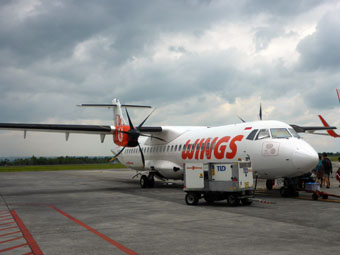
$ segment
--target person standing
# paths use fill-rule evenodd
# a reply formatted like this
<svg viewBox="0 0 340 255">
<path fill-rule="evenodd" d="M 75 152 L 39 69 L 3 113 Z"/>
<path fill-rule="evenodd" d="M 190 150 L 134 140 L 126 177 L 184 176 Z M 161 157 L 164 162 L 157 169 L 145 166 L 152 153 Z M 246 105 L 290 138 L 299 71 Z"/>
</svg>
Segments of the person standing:
<svg viewBox="0 0 340 255">
<path fill-rule="evenodd" d="M 339 156 L 338 161 L 339 163 L 337 164 L 339 164 L 338 167 L 336 178 L 338 181 L 340 183 L 340 158 Z M 339 185 L 340 188 L 340 184 L 339 183 Z"/>
<path fill-rule="evenodd" d="M 319 155 L 319 161 L 317 165 L 315 171 L 316 169 L 316 173 L 317 181 L 320 185 L 320 187 L 322 187 L 323 181 L 324 171 L 322 163 L 321 155 Z"/>
<path fill-rule="evenodd" d="M 328 158 L 326 153 L 323 153 L 322 156 L 322 165 L 324 169 L 324 179 L 326 187 L 326 188 L 330 188 L 330 176 L 332 173 L 332 164 L 329 158 Z"/>
</svg>

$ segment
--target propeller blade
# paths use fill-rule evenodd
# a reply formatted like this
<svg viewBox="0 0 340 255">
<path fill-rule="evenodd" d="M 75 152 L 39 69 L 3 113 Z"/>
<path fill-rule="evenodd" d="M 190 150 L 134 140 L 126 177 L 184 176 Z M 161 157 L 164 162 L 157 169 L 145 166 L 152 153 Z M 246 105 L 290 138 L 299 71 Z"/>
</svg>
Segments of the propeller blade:
<svg viewBox="0 0 340 255">
<path fill-rule="evenodd" d="M 238 117 L 243 123 L 247 122 L 239 116 Z"/>
<path fill-rule="evenodd" d="M 262 119 L 262 106 L 260 102 L 260 108 L 259 115 L 261 121 Z"/>
<path fill-rule="evenodd" d="M 133 130 L 135 129 L 131 121 L 129 114 L 127 110 L 127 108 L 125 108 L 129 123 L 130 129 Z"/>
<path fill-rule="evenodd" d="M 140 129 L 146 121 L 150 116 L 156 109 L 157 108 L 153 109 L 152 111 L 143 121 L 138 127 L 137 129 Z"/>
<path fill-rule="evenodd" d="M 140 136 L 148 137 L 160 140 L 164 142 L 165 142 L 167 141 L 163 139 L 155 136 L 143 134 L 140 134 Z"/>
<path fill-rule="evenodd" d="M 110 161 L 110 162 L 115 160 L 124 150 L 126 147 L 125 145 L 117 154 L 113 156 L 113 157 Z"/>
<path fill-rule="evenodd" d="M 143 152 L 141 147 L 140 146 L 139 142 L 138 144 L 139 150 L 141 154 L 143 166 L 143 170 L 145 167 L 145 160 Z"/>
</svg>

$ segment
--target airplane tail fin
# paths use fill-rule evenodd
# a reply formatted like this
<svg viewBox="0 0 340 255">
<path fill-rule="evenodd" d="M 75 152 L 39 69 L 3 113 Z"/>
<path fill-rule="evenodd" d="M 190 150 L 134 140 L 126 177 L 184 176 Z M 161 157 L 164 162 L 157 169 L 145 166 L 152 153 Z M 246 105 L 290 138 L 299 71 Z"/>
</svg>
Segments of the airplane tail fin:
<svg viewBox="0 0 340 255">
<path fill-rule="evenodd" d="M 82 104 L 77 106 L 84 107 L 93 107 L 110 108 L 108 109 L 113 108 L 113 117 L 115 129 L 114 136 L 114 141 L 117 145 L 121 146 L 125 146 L 129 138 L 126 132 L 129 131 L 130 127 L 125 120 L 123 116 L 122 109 L 122 107 L 135 108 L 151 108 L 151 106 L 139 105 L 121 104 L 119 100 L 116 98 L 112 100 L 112 104 Z"/>
<path fill-rule="evenodd" d="M 327 133 L 331 136 L 335 138 L 340 137 L 340 135 L 338 135 L 335 131 L 331 130 L 327 130 Z M 325 127 L 330 127 L 329 125 L 321 115 L 318 115 L 322 123 Z"/>
<path fill-rule="evenodd" d="M 112 100 L 112 104 L 82 104 L 77 106 L 84 107 L 96 107 L 109 108 L 113 108 L 113 114 L 114 124 L 117 128 L 118 127 L 122 125 L 127 125 L 122 112 L 122 107 L 137 108 L 151 108 L 151 106 L 140 105 L 120 104 L 120 101 L 116 98 Z"/>
</svg>

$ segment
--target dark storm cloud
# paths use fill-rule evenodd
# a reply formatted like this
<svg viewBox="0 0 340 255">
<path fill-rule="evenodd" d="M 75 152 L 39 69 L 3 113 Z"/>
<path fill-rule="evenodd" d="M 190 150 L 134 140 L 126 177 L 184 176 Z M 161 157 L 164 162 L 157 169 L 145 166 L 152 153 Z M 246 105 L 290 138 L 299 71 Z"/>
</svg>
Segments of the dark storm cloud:
<svg viewBox="0 0 340 255">
<path fill-rule="evenodd" d="M 258 0 L 254 1 L 252 0 L 248 0 L 245 6 L 245 10 L 250 13 L 254 14 L 263 13 L 269 14 L 278 17 L 276 18 L 284 17 L 289 16 L 287 17 L 294 16 L 302 12 L 306 12 L 312 8 L 313 8 L 323 3 L 319 0 L 301 0 L 292 2 L 283 0 L 276 1 L 268 0 Z"/>
<path fill-rule="evenodd" d="M 302 41 L 298 45 L 297 49 L 301 55 L 300 60 L 300 67 L 304 70 L 308 70 L 312 71 L 318 69 L 335 71 L 333 70 L 339 69 L 340 65 L 340 20 L 337 9 L 332 13 L 328 13 L 317 25 L 315 33 L 307 37 Z"/>
<path fill-rule="evenodd" d="M 298 83 L 291 79 L 292 73 L 284 74 L 277 62 L 271 66 L 262 65 L 259 72 L 241 66 L 240 59 L 248 58 L 236 49 L 200 54 L 192 54 L 191 49 L 180 45 L 170 45 L 168 51 L 183 54 L 180 60 L 168 63 L 153 61 L 150 56 L 154 53 L 154 47 L 161 35 L 184 34 L 199 38 L 208 30 L 216 24 L 237 22 L 251 22 L 251 18 L 263 13 L 270 14 L 273 23 L 267 26 L 259 27 L 254 31 L 256 45 L 258 50 L 265 49 L 271 41 L 282 32 L 282 27 L 292 16 L 305 11 L 321 3 L 317 1 L 299 1 L 293 5 L 285 1 L 203 1 L 196 0 L 180 1 L 40 1 L 25 17 L 18 17 L 15 6 L 20 5 L 20 1 L 3 2 L 0 11 L 0 81 L 1 105 L 0 117 L 1 121 L 42 121 L 50 117 L 72 120 L 78 118 L 107 118 L 107 112 L 79 111 L 73 106 L 78 103 L 109 103 L 113 97 L 118 97 L 125 103 L 151 102 L 155 105 L 165 105 L 178 100 L 191 100 L 206 93 L 220 95 L 229 102 L 233 102 L 237 96 L 247 97 L 254 93 L 263 94 L 263 98 L 276 95 L 278 88 L 283 90 L 281 97 L 288 93 L 285 85 Z M 73 57 L 76 47 L 85 43 L 89 60 L 75 60 Z M 142 66 L 134 66 L 133 61 L 135 57 L 145 60 Z"/>
</svg>

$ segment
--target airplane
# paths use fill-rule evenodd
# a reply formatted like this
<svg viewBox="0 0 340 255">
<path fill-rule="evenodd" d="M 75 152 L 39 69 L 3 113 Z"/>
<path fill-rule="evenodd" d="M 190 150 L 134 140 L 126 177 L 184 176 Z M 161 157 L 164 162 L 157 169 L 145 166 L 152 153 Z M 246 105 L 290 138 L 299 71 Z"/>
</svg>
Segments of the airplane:
<svg viewBox="0 0 340 255">
<path fill-rule="evenodd" d="M 101 107 L 113 109 L 114 125 L 107 126 L 99 125 L 78 125 L 44 124 L 0 123 L 0 129 L 23 130 L 25 139 L 28 131 L 57 132 L 65 133 L 66 142 L 68 140 L 70 133 L 98 134 L 102 143 L 107 135 L 112 135 L 114 143 L 117 147 L 112 152 L 119 161 L 130 169 L 135 169 L 140 175 L 140 187 L 145 188 L 154 186 L 154 178 L 162 180 L 183 180 L 185 163 L 231 162 L 242 160 L 251 160 L 254 173 L 258 178 L 267 179 L 266 185 L 268 190 L 273 188 L 273 180 L 284 177 L 284 185 L 280 191 L 282 196 L 291 196 L 297 193 L 297 177 L 309 172 L 318 164 L 318 153 L 305 141 L 297 133 L 310 132 L 318 130 L 333 130 L 337 127 L 324 127 L 289 125 L 281 121 L 269 120 L 262 120 L 260 108 L 260 121 L 246 122 L 236 124 L 213 127 L 205 126 L 169 126 L 147 127 L 143 125 L 150 116 L 152 111 L 138 126 L 134 126 L 130 118 L 127 108 L 151 108 L 151 106 L 121 104 L 118 99 L 113 99 L 112 104 L 82 104 L 81 107 Z M 124 120 L 122 108 L 125 108 L 128 123 Z"/>
</svg>

